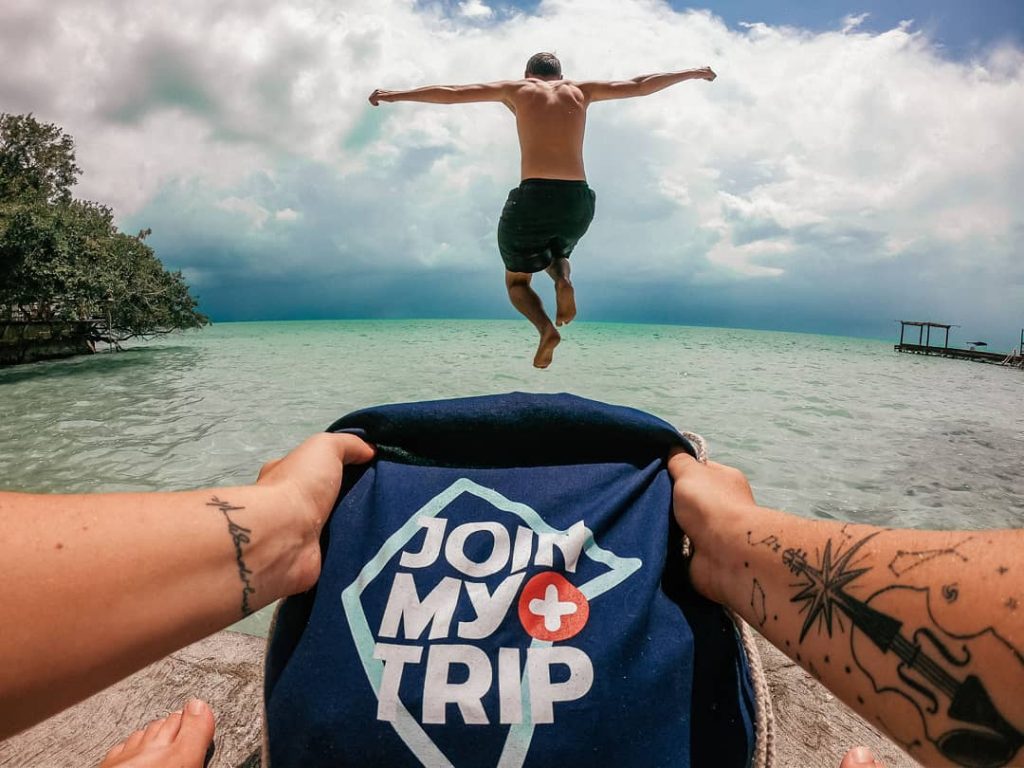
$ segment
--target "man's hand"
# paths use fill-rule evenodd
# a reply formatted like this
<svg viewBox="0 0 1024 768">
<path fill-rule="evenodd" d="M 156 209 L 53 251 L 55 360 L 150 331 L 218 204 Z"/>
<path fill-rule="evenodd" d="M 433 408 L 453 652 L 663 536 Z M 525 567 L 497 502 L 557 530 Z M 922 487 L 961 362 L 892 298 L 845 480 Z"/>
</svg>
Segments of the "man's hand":
<svg viewBox="0 0 1024 768">
<path fill-rule="evenodd" d="M 380 89 L 376 89 L 369 95 L 369 103 L 374 106 L 378 106 L 383 97 L 390 92 Z M 386 100 L 386 98 L 382 100 Z"/>
<path fill-rule="evenodd" d="M 717 75 L 710 66 L 707 66 L 694 71 L 697 73 L 697 79 L 703 79 L 710 82 L 716 79 Z"/>
</svg>

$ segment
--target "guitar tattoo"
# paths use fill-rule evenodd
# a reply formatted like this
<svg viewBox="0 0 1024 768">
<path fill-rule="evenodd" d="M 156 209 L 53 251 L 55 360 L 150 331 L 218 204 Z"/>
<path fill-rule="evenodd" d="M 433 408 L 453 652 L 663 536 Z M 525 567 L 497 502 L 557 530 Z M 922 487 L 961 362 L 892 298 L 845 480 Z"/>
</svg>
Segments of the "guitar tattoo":
<svg viewBox="0 0 1024 768">
<path fill-rule="evenodd" d="M 933 617 L 928 588 L 894 585 L 883 588 L 862 601 L 848 594 L 847 587 L 871 568 L 858 566 L 857 553 L 877 532 L 833 555 L 831 540 L 826 544 L 818 569 L 809 565 L 803 550 L 787 549 L 782 556 L 783 563 L 802 580 L 791 602 L 803 604 L 800 611 L 807 613 L 800 634 L 801 643 L 815 623 L 831 637 L 834 618 L 843 631 L 842 615 L 849 619 L 852 655 L 859 668 L 869 677 L 876 693 L 898 695 L 910 702 L 921 715 L 926 737 L 944 757 L 959 765 L 996 768 L 1010 764 L 1024 745 L 1020 724 L 1011 724 L 1004 715 L 1010 707 L 1019 715 L 1020 679 L 1024 657 L 991 627 L 972 635 L 957 635 L 944 630 Z M 929 620 L 920 627 L 909 627 L 894 616 L 905 615 L 914 607 Z M 999 668 L 1001 673 L 983 682 L 975 668 L 982 659 L 988 670 Z"/>
</svg>

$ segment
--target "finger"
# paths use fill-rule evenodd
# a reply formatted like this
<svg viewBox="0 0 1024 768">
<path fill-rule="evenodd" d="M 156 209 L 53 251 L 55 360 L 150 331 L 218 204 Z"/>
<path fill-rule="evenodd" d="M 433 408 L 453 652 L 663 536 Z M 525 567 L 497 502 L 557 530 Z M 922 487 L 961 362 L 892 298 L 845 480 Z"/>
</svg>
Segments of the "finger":
<svg viewBox="0 0 1024 768">
<path fill-rule="evenodd" d="M 322 456 L 325 449 L 333 453 L 344 464 L 363 464 L 369 462 L 375 456 L 375 449 L 365 441 L 355 435 L 347 433 L 325 433 L 317 434 L 309 438 L 285 458 L 290 461 L 301 461 L 301 457 L 309 455 L 318 455 Z"/>
</svg>

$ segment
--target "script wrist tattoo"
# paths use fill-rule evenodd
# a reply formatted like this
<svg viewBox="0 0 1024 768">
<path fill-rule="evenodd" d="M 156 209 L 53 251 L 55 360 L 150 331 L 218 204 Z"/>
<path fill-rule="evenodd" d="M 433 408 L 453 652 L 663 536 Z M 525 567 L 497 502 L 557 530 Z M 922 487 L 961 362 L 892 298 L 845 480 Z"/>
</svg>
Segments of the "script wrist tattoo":
<svg viewBox="0 0 1024 768">
<path fill-rule="evenodd" d="M 239 577 L 242 583 L 241 610 L 243 617 L 250 615 L 253 611 L 249 604 L 249 596 L 257 591 L 251 584 L 250 577 L 253 573 L 245 564 L 243 549 L 243 545 L 250 542 L 251 529 L 243 527 L 232 520 L 228 512 L 245 509 L 241 506 L 233 506 L 228 502 L 213 496 L 207 506 L 215 507 L 222 513 L 228 524 L 228 531 L 232 538 L 234 546 Z"/>
</svg>

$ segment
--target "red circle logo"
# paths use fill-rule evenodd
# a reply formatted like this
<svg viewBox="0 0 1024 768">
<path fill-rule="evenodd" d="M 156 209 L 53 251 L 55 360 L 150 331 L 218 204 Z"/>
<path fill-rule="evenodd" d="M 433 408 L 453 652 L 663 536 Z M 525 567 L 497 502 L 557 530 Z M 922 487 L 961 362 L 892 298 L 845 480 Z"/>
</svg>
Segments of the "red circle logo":
<svg viewBox="0 0 1024 768">
<path fill-rule="evenodd" d="M 545 641 L 559 641 L 568 639 L 579 633 L 586 624 L 589 617 L 589 603 L 585 596 L 559 573 L 548 571 L 536 575 L 527 582 L 520 596 L 518 607 L 519 618 L 524 629 L 532 637 Z"/>
</svg>

